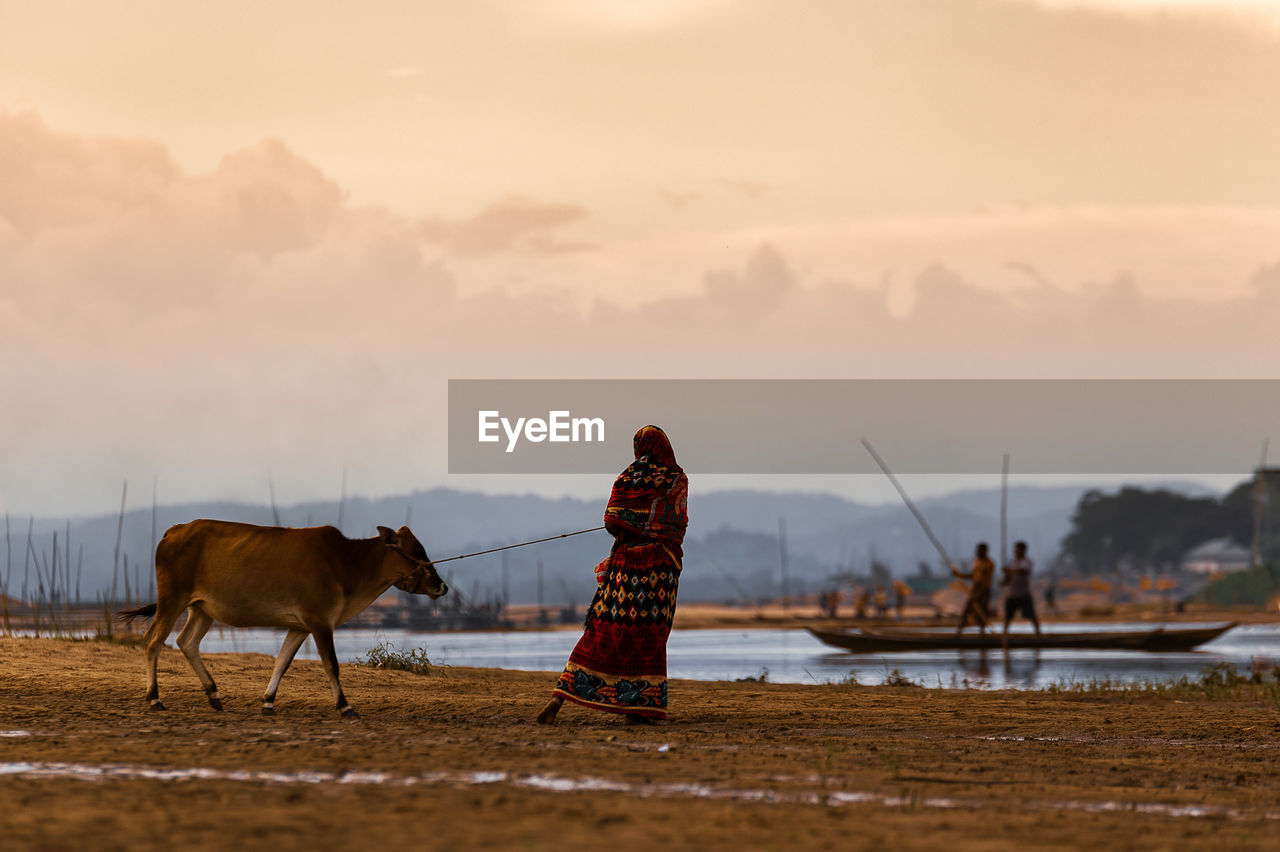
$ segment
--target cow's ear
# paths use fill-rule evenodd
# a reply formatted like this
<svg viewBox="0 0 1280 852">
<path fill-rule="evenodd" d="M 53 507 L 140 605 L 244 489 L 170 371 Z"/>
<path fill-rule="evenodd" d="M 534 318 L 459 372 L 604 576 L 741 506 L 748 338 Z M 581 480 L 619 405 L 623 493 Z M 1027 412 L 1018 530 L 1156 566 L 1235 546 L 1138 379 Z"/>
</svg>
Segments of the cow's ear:
<svg viewBox="0 0 1280 852">
<path fill-rule="evenodd" d="M 383 543 L 390 545 L 395 543 L 397 536 L 395 532 L 386 526 L 378 526 L 377 529 L 380 537 Z"/>
</svg>

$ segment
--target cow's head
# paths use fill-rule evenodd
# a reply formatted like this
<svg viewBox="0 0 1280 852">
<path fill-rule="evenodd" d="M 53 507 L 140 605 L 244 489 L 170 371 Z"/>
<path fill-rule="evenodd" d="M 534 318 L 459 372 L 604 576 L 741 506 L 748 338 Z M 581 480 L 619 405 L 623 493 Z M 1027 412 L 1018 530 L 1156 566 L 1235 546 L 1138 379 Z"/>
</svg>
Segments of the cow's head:
<svg viewBox="0 0 1280 852">
<path fill-rule="evenodd" d="M 378 530 L 382 543 L 395 553 L 404 561 L 405 572 L 393 585 L 397 588 L 415 594 L 426 594 L 435 600 L 447 593 L 448 587 L 441 579 L 427 555 L 424 548 L 407 526 L 403 526 L 396 532 L 387 527 L 379 526 Z"/>
</svg>

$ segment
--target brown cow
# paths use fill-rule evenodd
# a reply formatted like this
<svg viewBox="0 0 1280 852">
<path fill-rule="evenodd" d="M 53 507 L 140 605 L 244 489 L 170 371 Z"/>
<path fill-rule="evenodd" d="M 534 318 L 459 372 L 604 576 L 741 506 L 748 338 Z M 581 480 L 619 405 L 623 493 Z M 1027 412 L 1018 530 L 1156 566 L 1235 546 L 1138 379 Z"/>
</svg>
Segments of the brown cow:
<svg viewBox="0 0 1280 852">
<path fill-rule="evenodd" d="M 155 616 L 144 637 L 148 676 L 147 699 L 155 710 L 165 709 L 158 696 L 157 667 L 159 651 L 184 609 L 189 613 L 177 641 L 200 681 L 213 709 L 222 710 L 216 686 L 200 657 L 199 644 L 215 620 L 236 627 L 279 627 L 287 629 L 262 706 L 262 714 L 271 714 L 278 685 L 306 637 L 312 635 L 332 687 L 337 709 L 345 716 L 357 715 L 347 702 L 340 687 L 333 629 L 358 614 L 391 586 L 437 599 L 448 591 L 420 543 L 406 526 L 395 531 L 379 525 L 377 538 L 350 540 L 332 526 L 293 529 L 211 520 L 198 520 L 169 528 L 156 550 L 157 603 L 117 614 L 126 619 Z"/>
</svg>

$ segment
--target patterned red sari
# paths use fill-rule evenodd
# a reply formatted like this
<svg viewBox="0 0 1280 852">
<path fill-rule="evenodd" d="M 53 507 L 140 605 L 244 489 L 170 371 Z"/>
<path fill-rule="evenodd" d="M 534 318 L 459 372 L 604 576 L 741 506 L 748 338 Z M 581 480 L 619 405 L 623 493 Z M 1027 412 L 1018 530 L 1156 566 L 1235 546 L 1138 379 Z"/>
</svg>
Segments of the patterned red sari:
<svg viewBox="0 0 1280 852">
<path fill-rule="evenodd" d="M 597 710 L 661 719 L 667 718 L 666 642 L 671 629 L 682 562 L 682 543 L 687 525 L 687 479 L 664 432 L 656 426 L 645 426 L 634 435 L 635 461 L 616 479 L 604 518 L 607 530 L 616 538 L 609 557 L 596 567 L 597 590 L 586 617 L 584 629 L 553 694 Z"/>
</svg>

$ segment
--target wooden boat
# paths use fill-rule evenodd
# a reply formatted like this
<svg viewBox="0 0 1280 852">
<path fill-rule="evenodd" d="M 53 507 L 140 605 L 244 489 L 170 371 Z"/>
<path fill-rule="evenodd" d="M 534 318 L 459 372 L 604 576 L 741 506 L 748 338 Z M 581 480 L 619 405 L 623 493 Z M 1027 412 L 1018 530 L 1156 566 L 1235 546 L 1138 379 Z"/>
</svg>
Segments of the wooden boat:
<svg viewBox="0 0 1280 852">
<path fill-rule="evenodd" d="M 1186 651 L 1212 640 L 1236 626 L 1236 621 L 1224 624 L 1198 628 L 1175 628 L 1161 627 L 1150 629 L 1115 631 L 1019 633 L 1009 633 L 1008 647 L 1012 649 L 1090 649 L 1097 650 Z M 969 650 L 1000 649 L 1004 648 L 1003 637 L 999 629 L 985 634 L 973 633 L 957 634 L 935 630 L 822 630 L 808 628 L 813 635 L 824 643 L 853 652 L 885 652 L 923 650 Z"/>
<path fill-rule="evenodd" d="M 1238 622 L 1231 622 L 1223 625 L 1200 628 L 1172 629 L 1161 627 L 1154 630 L 1142 647 L 1145 651 L 1186 651 L 1217 638 L 1236 626 Z"/>
</svg>

